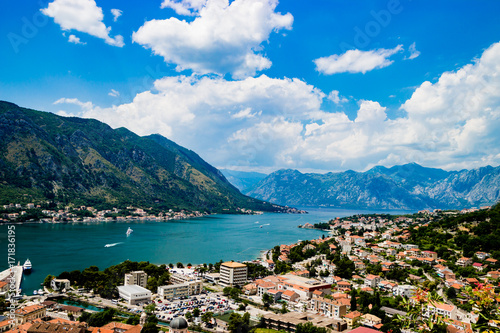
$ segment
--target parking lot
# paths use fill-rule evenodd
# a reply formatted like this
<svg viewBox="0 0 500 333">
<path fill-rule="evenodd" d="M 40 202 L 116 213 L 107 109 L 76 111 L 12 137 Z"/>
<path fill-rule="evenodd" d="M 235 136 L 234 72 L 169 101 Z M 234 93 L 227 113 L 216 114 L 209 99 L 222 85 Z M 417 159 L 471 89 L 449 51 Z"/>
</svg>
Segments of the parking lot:
<svg viewBox="0 0 500 333">
<path fill-rule="evenodd" d="M 160 320 L 169 321 L 180 316 L 185 316 L 187 312 L 191 312 L 191 314 L 196 307 L 200 310 L 200 316 L 206 312 L 222 312 L 233 309 L 233 310 L 237 308 L 233 301 L 219 294 L 213 294 L 192 296 L 188 298 L 169 301 L 157 299 L 154 301 L 156 305 L 156 315 Z"/>
</svg>

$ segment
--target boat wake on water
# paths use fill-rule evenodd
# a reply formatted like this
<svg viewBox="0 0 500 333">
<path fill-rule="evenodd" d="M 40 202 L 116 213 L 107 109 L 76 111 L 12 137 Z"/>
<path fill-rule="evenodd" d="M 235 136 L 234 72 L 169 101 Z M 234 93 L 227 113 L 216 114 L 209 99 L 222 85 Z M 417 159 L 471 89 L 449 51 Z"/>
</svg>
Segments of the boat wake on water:
<svg viewBox="0 0 500 333">
<path fill-rule="evenodd" d="M 107 244 L 103 247 L 113 247 L 120 244 L 123 244 L 123 242 L 120 242 L 116 243 Z"/>
</svg>

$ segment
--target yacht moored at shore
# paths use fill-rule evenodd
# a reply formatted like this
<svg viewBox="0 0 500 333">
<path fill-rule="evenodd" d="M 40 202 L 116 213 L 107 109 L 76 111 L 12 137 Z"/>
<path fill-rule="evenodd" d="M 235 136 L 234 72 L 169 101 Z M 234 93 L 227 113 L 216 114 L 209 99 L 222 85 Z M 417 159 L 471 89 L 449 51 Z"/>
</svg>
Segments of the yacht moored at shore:
<svg viewBox="0 0 500 333">
<path fill-rule="evenodd" d="M 31 273 L 32 267 L 32 265 L 29 259 L 27 259 L 23 265 L 23 271 L 26 275 L 27 274 Z"/>
</svg>

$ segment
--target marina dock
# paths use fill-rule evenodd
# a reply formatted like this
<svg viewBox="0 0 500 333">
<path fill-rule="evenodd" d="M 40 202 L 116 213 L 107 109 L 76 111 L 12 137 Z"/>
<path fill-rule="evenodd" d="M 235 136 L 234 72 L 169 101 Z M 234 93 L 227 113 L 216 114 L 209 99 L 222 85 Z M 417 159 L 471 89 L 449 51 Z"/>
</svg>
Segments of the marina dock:
<svg viewBox="0 0 500 333">
<path fill-rule="evenodd" d="M 23 268 L 22 265 L 16 265 L 18 266 L 14 266 L 1 272 L 0 273 L 0 281 L 5 281 L 9 283 L 10 285 L 10 280 L 12 276 L 12 272 L 14 273 L 13 276 L 15 280 L 15 290 L 18 292 L 15 292 L 19 294 L 20 287 L 22 279 L 23 272 Z"/>
</svg>

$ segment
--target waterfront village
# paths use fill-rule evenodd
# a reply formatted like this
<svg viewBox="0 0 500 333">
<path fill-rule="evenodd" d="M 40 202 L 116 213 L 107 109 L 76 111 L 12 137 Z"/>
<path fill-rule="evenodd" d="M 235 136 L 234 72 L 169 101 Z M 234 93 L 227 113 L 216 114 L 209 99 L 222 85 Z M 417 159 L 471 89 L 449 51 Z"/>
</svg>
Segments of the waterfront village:
<svg viewBox="0 0 500 333">
<path fill-rule="evenodd" d="M 423 230 L 439 216 L 466 214 L 470 211 L 457 212 L 423 211 L 411 216 L 390 217 L 376 214 L 333 219 L 326 225 L 330 232 L 317 239 L 290 244 L 282 244 L 262 253 L 259 259 L 246 262 L 222 262 L 206 265 L 156 265 L 126 262 L 102 272 L 90 269 L 47 277 L 37 295 L 19 297 L 4 301 L 5 314 L 0 319 L 0 332 L 87 332 L 100 333 L 169 331 L 173 333 L 202 332 L 218 332 L 245 333 L 251 330 L 261 333 L 281 332 L 318 333 L 351 332 L 357 333 L 384 332 L 472 332 L 476 330 L 498 330 L 498 301 L 499 263 L 490 253 L 477 251 L 468 256 L 456 249 L 424 250 L 413 242 L 415 234 Z M 117 277 L 120 282 L 108 296 L 102 288 L 82 279 L 87 276 L 105 275 L 120 271 L 125 267 L 144 267 L 121 274 Z M 0 291 L 8 295 L 9 280 L 0 281 Z M 466 218 L 461 228 L 470 227 Z"/>
<path fill-rule="evenodd" d="M 3 210 L 0 211 L 0 223 L 19 222 L 36 222 L 51 223 L 74 222 L 99 222 L 140 220 L 161 221 L 175 220 L 206 216 L 210 214 L 207 212 L 180 210 L 176 211 L 169 209 L 165 211 L 153 208 L 141 208 L 129 206 L 123 209 L 117 208 L 99 210 L 90 206 L 81 206 L 77 207 L 70 205 L 59 208 L 62 205 L 48 202 L 44 205 L 30 203 L 26 204 L 12 203 L 7 205 L 3 205 Z M 272 205 L 281 213 L 296 214 L 302 214 L 307 212 L 292 207 Z M 228 213 L 237 214 L 260 215 L 264 212 L 237 207 L 234 211 L 226 210 Z"/>
</svg>

